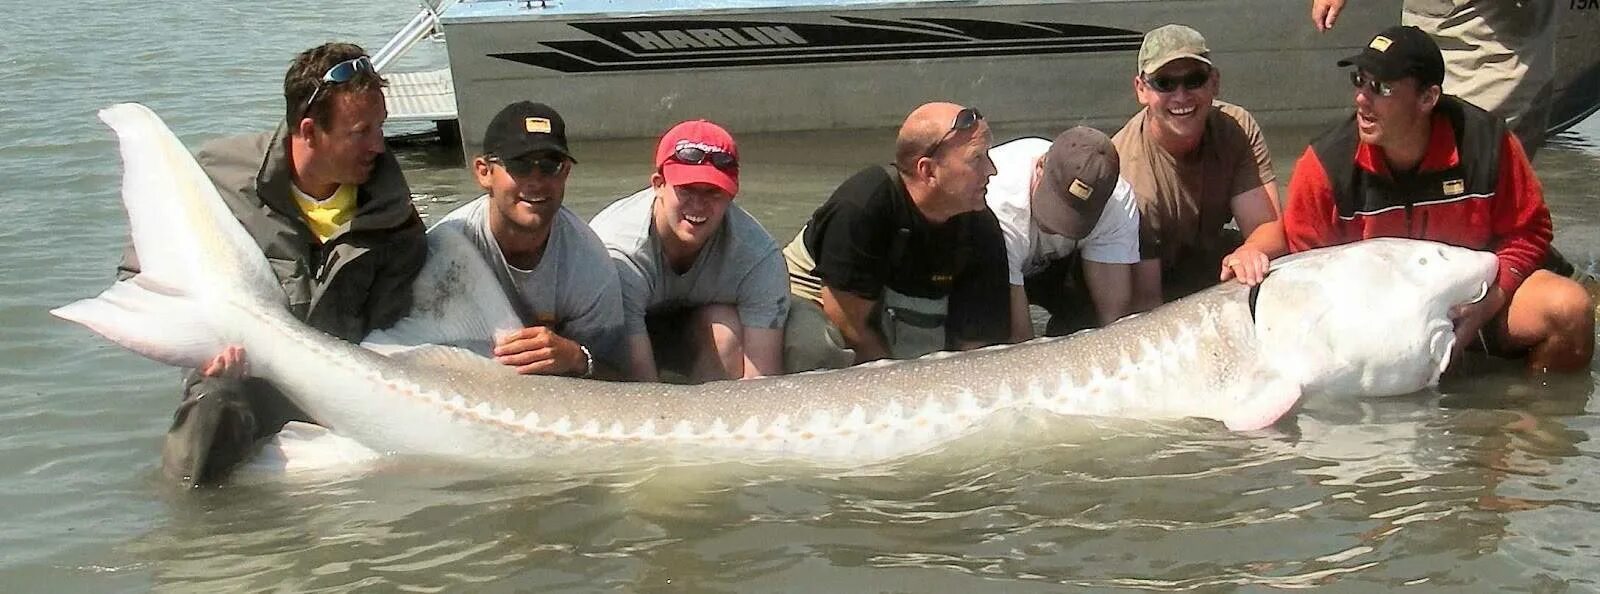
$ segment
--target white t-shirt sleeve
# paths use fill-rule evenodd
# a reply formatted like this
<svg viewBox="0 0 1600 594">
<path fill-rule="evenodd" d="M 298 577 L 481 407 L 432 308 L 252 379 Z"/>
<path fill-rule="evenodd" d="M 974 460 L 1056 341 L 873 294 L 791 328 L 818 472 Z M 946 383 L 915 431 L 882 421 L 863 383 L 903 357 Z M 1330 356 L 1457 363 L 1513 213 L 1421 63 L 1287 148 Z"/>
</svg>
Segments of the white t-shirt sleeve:
<svg viewBox="0 0 1600 594">
<path fill-rule="evenodd" d="M 1119 178 L 1114 191 L 1095 226 L 1084 240 L 1081 249 L 1084 260 L 1110 264 L 1136 264 L 1139 260 L 1139 215 L 1136 201 L 1130 184 L 1124 179 Z"/>
<path fill-rule="evenodd" d="M 1031 185 L 1032 173 L 1037 160 L 1050 146 L 1050 141 L 1037 138 L 1022 138 L 1002 144 L 989 151 L 998 173 L 991 179 L 986 195 L 986 202 L 1000 223 L 1007 255 L 1008 281 L 1011 285 L 1020 286 L 1024 284 L 1023 270 L 1030 256 L 1030 244 L 1031 216 L 1028 193 Z"/>
<path fill-rule="evenodd" d="M 1022 286 L 1024 282 L 1023 268 L 1029 255 L 1029 239 L 1025 225 L 1019 230 L 1017 226 L 1002 223 L 1001 227 L 1007 256 L 1008 278 L 1009 285 Z"/>
</svg>

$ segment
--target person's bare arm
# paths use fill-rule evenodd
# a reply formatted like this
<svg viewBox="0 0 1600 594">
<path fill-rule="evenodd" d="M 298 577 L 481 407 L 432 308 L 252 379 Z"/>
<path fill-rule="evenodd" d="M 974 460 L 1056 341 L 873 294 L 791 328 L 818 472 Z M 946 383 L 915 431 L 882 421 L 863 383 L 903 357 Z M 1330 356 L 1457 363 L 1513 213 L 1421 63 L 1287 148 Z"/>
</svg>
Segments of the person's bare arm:
<svg viewBox="0 0 1600 594">
<path fill-rule="evenodd" d="M 1329 30 L 1335 25 L 1337 18 L 1345 4 L 1345 0 L 1312 0 L 1311 7 L 1311 17 L 1313 24 L 1319 32 L 1325 32 Z"/>
<path fill-rule="evenodd" d="M 1132 312 L 1134 276 L 1134 265 L 1095 262 L 1085 259 L 1083 263 L 1085 281 L 1093 302 L 1100 326 L 1104 326 Z"/>
<path fill-rule="evenodd" d="M 1029 304 L 1024 286 L 1009 285 L 1009 307 L 1011 314 L 1011 341 L 1019 343 L 1034 338 L 1032 322 L 1029 310 Z"/>
<path fill-rule="evenodd" d="M 659 376 L 654 361 L 653 350 L 648 334 L 631 336 L 626 338 L 626 347 L 629 359 L 629 375 L 635 381 L 650 382 L 659 381 Z"/>
<path fill-rule="evenodd" d="M 200 374 L 205 377 L 225 377 L 237 379 L 247 377 L 249 373 L 248 361 L 242 346 L 228 346 L 199 370 Z"/>
<path fill-rule="evenodd" d="M 822 308 L 829 321 L 839 329 L 848 346 L 855 351 L 857 364 L 889 357 L 889 350 L 878 332 L 870 326 L 869 316 L 877 302 L 857 296 L 846 291 L 834 291 L 825 285 L 821 291 L 822 301 Z"/>
<path fill-rule="evenodd" d="M 594 372 L 589 367 L 589 358 L 577 342 L 562 336 L 549 327 L 541 326 L 532 326 L 498 337 L 494 349 L 495 359 L 502 364 L 514 367 L 519 374 L 530 375 L 568 375 L 580 376 Z"/>
<path fill-rule="evenodd" d="M 745 327 L 743 338 L 743 351 L 744 360 L 743 379 L 751 379 L 764 376 L 780 375 L 784 372 L 782 356 L 784 329 L 753 328 Z"/>
<path fill-rule="evenodd" d="M 1265 186 L 1236 195 L 1231 201 L 1232 210 L 1236 222 L 1246 238 L 1243 244 L 1223 260 L 1218 280 L 1238 279 L 1241 283 L 1252 286 L 1263 281 L 1271 259 L 1287 253 L 1287 243 L 1280 220 L 1277 204 Z"/>
<path fill-rule="evenodd" d="M 1133 283 L 1132 312 L 1143 312 L 1148 311 L 1162 304 L 1163 298 L 1161 261 L 1157 259 L 1145 259 L 1133 265 Z"/>
</svg>

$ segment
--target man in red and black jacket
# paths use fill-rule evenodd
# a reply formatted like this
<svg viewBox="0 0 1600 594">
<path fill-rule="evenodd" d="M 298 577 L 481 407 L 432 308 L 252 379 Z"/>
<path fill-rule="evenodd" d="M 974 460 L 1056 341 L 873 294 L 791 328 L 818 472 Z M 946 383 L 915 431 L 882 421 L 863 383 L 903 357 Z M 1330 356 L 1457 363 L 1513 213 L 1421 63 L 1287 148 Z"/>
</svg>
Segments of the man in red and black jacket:
<svg viewBox="0 0 1600 594">
<path fill-rule="evenodd" d="M 1337 64 L 1357 68 L 1351 74 L 1356 110 L 1352 118 L 1314 140 L 1298 161 L 1290 182 L 1283 229 L 1291 252 L 1379 237 L 1411 237 L 1496 252 L 1500 263 L 1498 279 L 1484 299 L 1454 309 L 1459 346 L 1481 335 L 1491 353 L 1512 356 L 1526 354 L 1530 369 L 1567 371 L 1587 368 L 1594 350 L 1594 321 L 1588 295 L 1576 282 L 1540 268 L 1551 255 L 1552 221 L 1538 181 L 1519 141 L 1508 132 L 1500 119 L 1460 99 L 1442 93 L 1444 66 L 1437 44 L 1419 28 L 1395 26 L 1377 35 L 1362 52 Z"/>
</svg>

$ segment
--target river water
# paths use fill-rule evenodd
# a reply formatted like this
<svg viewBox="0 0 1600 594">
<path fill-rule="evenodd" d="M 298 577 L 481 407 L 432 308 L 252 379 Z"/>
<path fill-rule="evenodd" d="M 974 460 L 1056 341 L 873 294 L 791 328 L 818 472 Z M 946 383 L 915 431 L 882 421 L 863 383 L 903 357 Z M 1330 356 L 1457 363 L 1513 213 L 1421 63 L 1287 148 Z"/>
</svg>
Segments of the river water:
<svg viewBox="0 0 1600 594">
<path fill-rule="evenodd" d="M 1405 586 L 1458 591 L 1582 591 L 1600 589 L 1600 449 L 1590 437 L 1600 431 L 1600 373 L 1531 378 L 1511 366 L 1495 365 L 1420 395 L 1306 411 L 1268 432 L 1234 435 L 1201 421 L 1156 424 L 1084 419 L 1016 423 L 1002 439 L 968 440 L 944 453 L 886 467 L 829 472 L 737 465 L 506 474 L 400 462 L 355 475 L 237 481 L 221 488 L 183 491 L 161 479 L 156 464 L 179 375 L 49 316 L 46 310 L 105 288 L 126 233 L 114 142 L 93 111 L 118 101 L 151 105 L 191 146 L 215 135 L 269 127 L 281 109 L 281 73 L 294 51 L 331 39 L 353 40 L 375 50 L 415 10 L 409 3 L 160 3 L 108 0 L 11 11 L 0 34 L 0 257 L 0 591 L 277 590 L 975 591 L 1059 591 L 1063 586 L 1168 590 L 1325 586 L 1360 592 Z M 745 206 L 785 241 L 831 188 L 859 166 L 887 158 L 891 131 L 815 133 L 743 138 Z M 1600 120 L 1590 120 L 1554 142 L 1535 161 L 1556 219 L 1559 247 L 1583 263 L 1600 256 Z M 646 183 L 651 141 L 581 142 L 566 204 L 585 216 Z M 398 150 L 422 210 L 432 218 L 477 194 L 455 153 L 435 148 Z M 1268 129 L 1282 178 L 1312 131 Z M 405 70 L 443 64 L 441 48 L 426 45 L 399 65 Z"/>
</svg>

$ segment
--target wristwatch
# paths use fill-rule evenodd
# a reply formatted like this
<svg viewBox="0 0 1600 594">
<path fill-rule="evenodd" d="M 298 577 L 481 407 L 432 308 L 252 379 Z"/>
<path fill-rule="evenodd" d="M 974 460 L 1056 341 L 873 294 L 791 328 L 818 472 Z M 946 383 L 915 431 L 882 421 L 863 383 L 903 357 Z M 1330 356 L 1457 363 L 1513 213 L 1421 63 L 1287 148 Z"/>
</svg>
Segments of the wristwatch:
<svg viewBox="0 0 1600 594">
<path fill-rule="evenodd" d="M 592 377 L 594 370 L 594 360 L 591 351 L 585 346 L 580 343 L 579 347 L 584 357 L 585 362 L 583 372 L 579 377 L 584 378 L 588 378 Z"/>
</svg>

